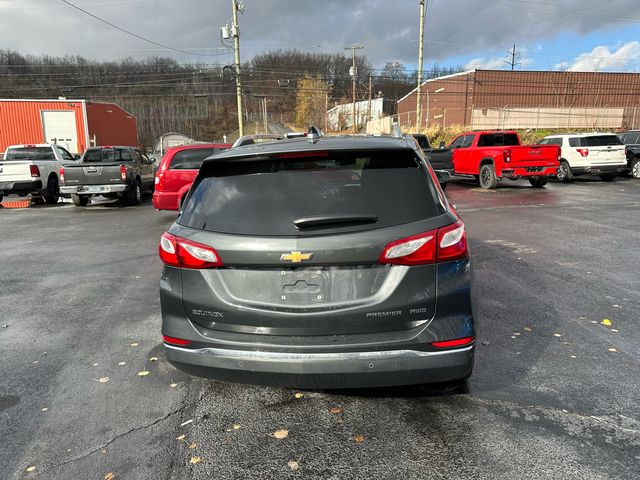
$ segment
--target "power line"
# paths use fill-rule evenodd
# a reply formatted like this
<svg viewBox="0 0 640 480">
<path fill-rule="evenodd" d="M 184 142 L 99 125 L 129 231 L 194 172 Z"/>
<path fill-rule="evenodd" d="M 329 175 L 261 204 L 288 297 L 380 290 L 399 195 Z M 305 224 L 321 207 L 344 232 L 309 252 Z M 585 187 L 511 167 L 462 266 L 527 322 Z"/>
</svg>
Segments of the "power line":
<svg viewBox="0 0 640 480">
<path fill-rule="evenodd" d="M 141 36 L 133 32 L 112 23 L 98 16 L 91 13 L 72 3 L 67 0 L 61 0 L 62 2 L 79 11 L 95 19 L 120 31 L 141 40 L 166 49 L 185 54 L 203 56 L 209 57 L 214 55 L 191 52 L 166 45 Z"/>
</svg>

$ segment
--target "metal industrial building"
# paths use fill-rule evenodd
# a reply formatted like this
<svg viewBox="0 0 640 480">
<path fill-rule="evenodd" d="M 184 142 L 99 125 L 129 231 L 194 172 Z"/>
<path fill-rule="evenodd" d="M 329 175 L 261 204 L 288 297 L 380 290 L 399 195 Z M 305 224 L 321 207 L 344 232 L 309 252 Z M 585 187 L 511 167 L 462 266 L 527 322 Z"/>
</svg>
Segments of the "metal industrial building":
<svg viewBox="0 0 640 480">
<path fill-rule="evenodd" d="M 104 145 L 121 145 L 138 146 L 136 118 L 117 105 L 109 103 L 101 103 L 82 100 L 61 99 L 55 100 L 47 100 L 35 99 L 31 100 L 15 99 L 0 100 L 0 153 L 4 152 L 8 146 L 18 144 L 58 143 L 72 153 L 82 154 L 89 146 Z"/>
<path fill-rule="evenodd" d="M 623 128 L 628 129 L 640 127 L 640 74 L 629 73 L 546 71 L 472 70 L 425 81 L 422 85 L 422 128 L 436 125 L 443 126 L 461 125 L 471 129 L 540 128 L 590 128 Z M 398 101 L 398 122 L 404 129 L 413 130 L 417 129 L 416 120 L 417 87 Z"/>
</svg>

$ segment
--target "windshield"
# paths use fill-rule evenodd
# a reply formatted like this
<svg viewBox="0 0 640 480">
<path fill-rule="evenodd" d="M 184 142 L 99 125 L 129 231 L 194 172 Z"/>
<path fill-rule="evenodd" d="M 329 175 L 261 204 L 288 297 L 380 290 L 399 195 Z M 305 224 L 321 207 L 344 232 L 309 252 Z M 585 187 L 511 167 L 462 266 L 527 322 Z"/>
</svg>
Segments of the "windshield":
<svg viewBox="0 0 640 480">
<path fill-rule="evenodd" d="M 305 157 L 306 153 L 275 155 L 262 160 L 236 159 L 226 162 L 207 162 L 203 166 L 193 191 L 178 222 L 182 225 L 214 232 L 249 235 L 276 236 L 296 236 L 314 233 L 314 229 L 349 231 L 386 227 L 428 219 L 443 213 L 433 182 L 413 150 L 382 151 L 312 152 L 319 157 Z"/>
<path fill-rule="evenodd" d="M 35 161 L 50 160 L 56 160 L 52 147 L 22 147 L 20 148 L 14 148 L 7 150 L 4 161 L 37 160 Z"/>
<path fill-rule="evenodd" d="M 177 152 L 172 159 L 169 168 L 178 170 L 187 169 L 199 169 L 202 164 L 203 160 L 209 156 L 219 152 L 223 149 L 220 148 L 199 148 L 195 149 L 187 149 Z"/>
</svg>

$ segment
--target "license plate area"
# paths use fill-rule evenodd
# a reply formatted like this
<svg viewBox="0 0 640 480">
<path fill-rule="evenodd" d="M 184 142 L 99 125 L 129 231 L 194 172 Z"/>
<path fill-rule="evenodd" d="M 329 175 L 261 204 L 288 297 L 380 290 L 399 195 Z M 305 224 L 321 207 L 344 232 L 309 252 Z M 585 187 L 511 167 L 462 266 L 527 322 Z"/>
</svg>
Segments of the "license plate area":
<svg viewBox="0 0 640 480">
<path fill-rule="evenodd" d="M 319 303 L 326 301 L 325 284 L 331 279 L 327 278 L 328 272 L 323 275 L 323 270 L 315 268 L 299 268 L 295 269 L 286 269 L 280 270 L 280 283 L 282 291 L 280 300 L 285 304 L 304 305 L 311 303 Z"/>
</svg>

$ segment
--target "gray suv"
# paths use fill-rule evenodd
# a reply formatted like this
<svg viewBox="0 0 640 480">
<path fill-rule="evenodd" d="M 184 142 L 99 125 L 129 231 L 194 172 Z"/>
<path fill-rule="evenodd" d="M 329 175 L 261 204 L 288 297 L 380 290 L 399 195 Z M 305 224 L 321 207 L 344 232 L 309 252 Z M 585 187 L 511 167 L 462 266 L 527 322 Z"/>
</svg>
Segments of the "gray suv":
<svg viewBox="0 0 640 480">
<path fill-rule="evenodd" d="M 463 381 L 471 375 L 474 360 L 475 332 L 471 290 L 471 269 L 464 226 L 438 185 L 438 179 L 412 137 L 312 137 L 235 148 L 205 160 L 176 221 L 161 238 L 159 252 L 164 265 L 160 285 L 163 337 L 167 358 L 175 367 L 190 374 L 227 381 L 304 388 L 348 388 Z"/>
</svg>

